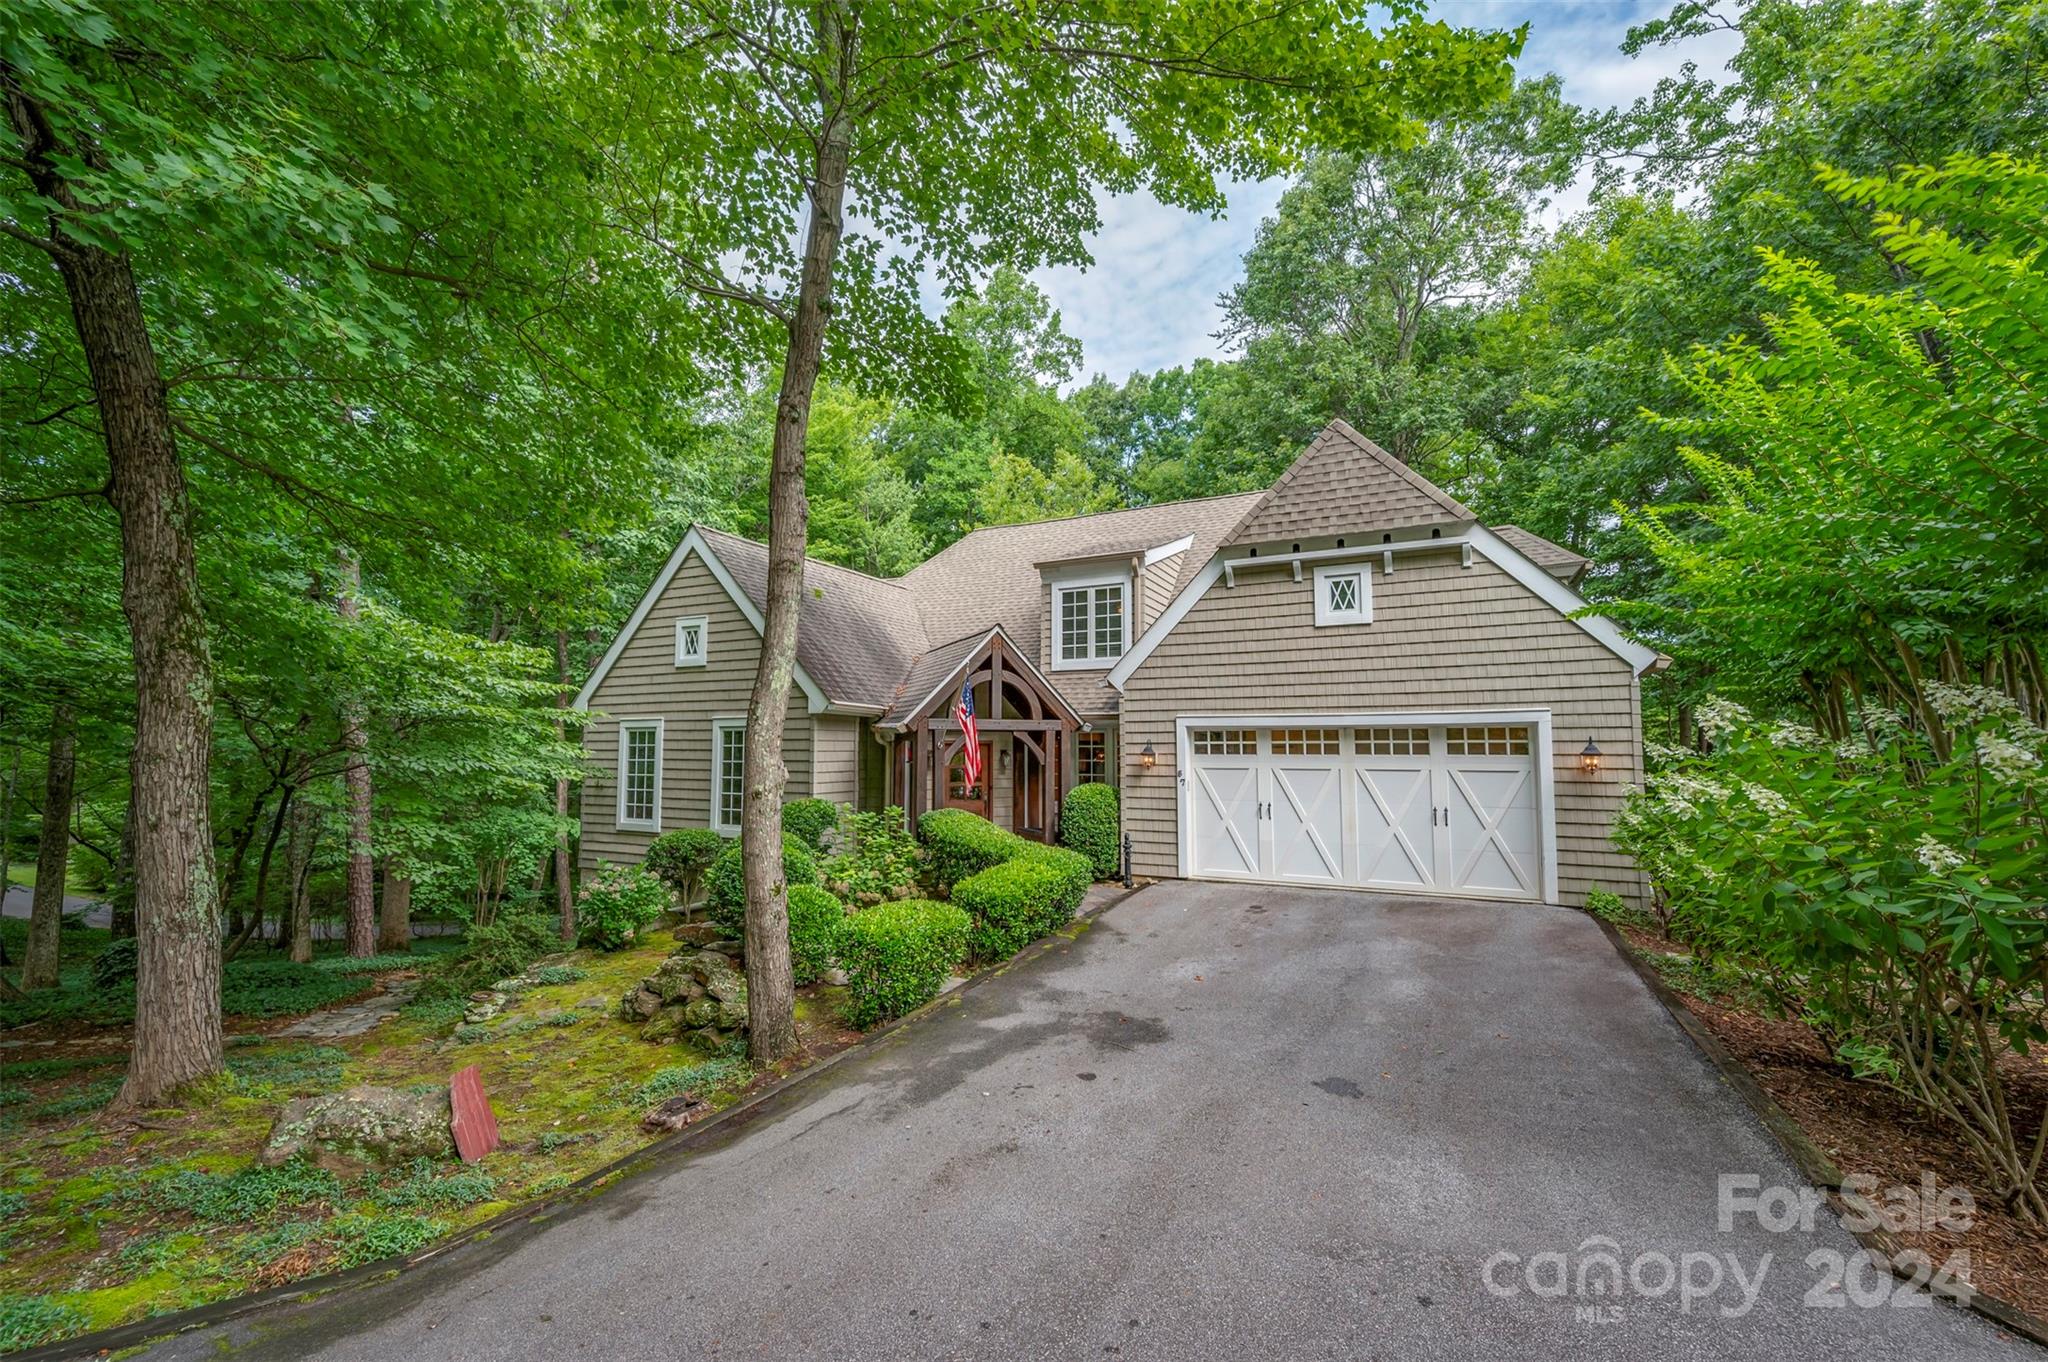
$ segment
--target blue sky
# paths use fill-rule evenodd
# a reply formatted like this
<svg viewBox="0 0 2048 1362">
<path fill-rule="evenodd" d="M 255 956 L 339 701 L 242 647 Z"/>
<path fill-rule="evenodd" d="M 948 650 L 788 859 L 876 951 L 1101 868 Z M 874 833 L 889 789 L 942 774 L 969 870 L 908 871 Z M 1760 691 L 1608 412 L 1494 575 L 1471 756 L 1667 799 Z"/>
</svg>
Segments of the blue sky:
<svg viewBox="0 0 2048 1362">
<path fill-rule="evenodd" d="M 1096 264 L 1085 271 L 1064 267 L 1039 271 L 1034 277 L 1060 309 L 1065 329 L 1084 344 L 1084 374 L 1105 373 L 1119 382 L 1133 370 L 1154 370 L 1226 353 L 1213 336 L 1221 320 L 1216 299 L 1239 278 L 1241 257 L 1252 242 L 1258 223 L 1274 207 L 1284 184 L 1274 181 L 1242 183 L 1232 188 L 1228 215 L 1218 221 L 1163 206 L 1148 195 L 1106 197 L 1102 204 L 1103 229 L 1091 245 Z M 1589 108 L 1627 105 L 1691 59 L 1707 74 L 1717 73 L 1736 50 L 1727 34 L 1699 39 L 1675 48 L 1653 48 L 1633 60 L 1618 49 L 1629 27 L 1668 11 L 1668 0 L 1436 0 L 1431 14 L 1458 25 L 1508 29 L 1525 22 L 1531 27 L 1518 70 L 1527 75 L 1553 71 L 1562 76 L 1566 98 Z M 1566 192 L 1547 216 L 1552 222 L 1584 205 L 1583 188 Z"/>
</svg>

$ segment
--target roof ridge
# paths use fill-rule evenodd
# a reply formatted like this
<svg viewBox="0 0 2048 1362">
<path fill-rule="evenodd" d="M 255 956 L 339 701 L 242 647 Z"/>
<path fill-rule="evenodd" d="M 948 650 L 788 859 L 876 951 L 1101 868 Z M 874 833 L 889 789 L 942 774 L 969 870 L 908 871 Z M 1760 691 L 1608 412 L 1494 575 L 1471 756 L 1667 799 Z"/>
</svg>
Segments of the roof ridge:
<svg viewBox="0 0 2048 1362">
<path fill-rule="evenodd" d="M 1116 507 L 1101 511 L 1037 520 L 975 527 L 953 543 L 957 544 L 974 535 L 999 530 L 1020 529 L 1162 509 L 1247 496 L 1262 496 L 1267 489 L 1247 489 L 1236 492 L 1211 494 L 1203 497 L 1184 498 L 1135 506 Z"/>
<path fill-rule="evenodd" d="M 1333 417 L 1326 430 L 1335 430 L 1350 440 L 1376 461 L 1443 507 L 1461 518 L 1477 520 L 1476 514 L 1431 481 L 1414 470 L 1351 426 L 1340 417 Z"/>
<path fill-rule="evenodd" d="M 806 553 L 804 557 L 807 567 L 815 566 L 854 576 L 868 581 L 902 590 L 908 590 L 900 578 L 888 578 L 866 573 L 858 569 L 819 558 Z M 762 541 L 752 539 L 736 532 L 705 524 L 692 522 L 697 529 L 766 550 L 768 545 Z"/>
</svg>

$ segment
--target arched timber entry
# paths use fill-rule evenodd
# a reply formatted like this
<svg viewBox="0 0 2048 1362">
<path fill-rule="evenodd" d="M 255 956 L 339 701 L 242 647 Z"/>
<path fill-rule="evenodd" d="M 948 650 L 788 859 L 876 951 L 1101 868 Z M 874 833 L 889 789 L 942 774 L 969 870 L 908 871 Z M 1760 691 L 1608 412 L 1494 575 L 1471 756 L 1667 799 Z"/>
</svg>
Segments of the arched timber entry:
<svg viewBox="0 0 2048 1362">
<path fill-rule="evenodd" d="M 904 722 L 896 741 L 894 766 L 900 799 L 913 825 L 923 812 L 934 807 L 966 807 L 1035 841 L 1056 841 L 1060 800 L 1073 781 L 1073 736 L 1082 726 L 1078 715 L 998 628 L 939 685 L 927 709 Z M 980 787 L 964 788 L 963 734 L 954 712 L 962 688 L 973 686 L 977 728 L 990 753 Z"/>
</svg>

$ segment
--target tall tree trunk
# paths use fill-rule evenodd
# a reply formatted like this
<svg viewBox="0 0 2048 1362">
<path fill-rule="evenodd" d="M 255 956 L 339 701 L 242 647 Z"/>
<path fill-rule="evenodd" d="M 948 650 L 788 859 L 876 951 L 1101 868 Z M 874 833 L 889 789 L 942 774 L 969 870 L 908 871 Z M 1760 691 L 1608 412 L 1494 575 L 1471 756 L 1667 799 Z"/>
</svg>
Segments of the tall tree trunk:
<svg viewBox="0 0 2048 1362">
<path fill-rule="evenodd" d="M 558 834 L 553 855 L 555 891 L 562 941 L 572 943 L 576 940 L 578 928 L 571 884 L 571 852 L 569 835 L 566 830 Z M 566 723 L 559 713 L 568 709 L 574 694 L 569 689 L 568 633 L 565 629 L 557 628 L 555 637 L 558 680 L 557 706 L 558 714 L 554 722 L 557 741 L 566 741 Z M 558 776 L 555 787 L 555 811 L 558 818 L 566 820 L 569 809 L 569 780 Z"/>
<path fill-rule="evenodd" d="M 23 990 L 52 989 L 60 986 L 60 936 L 70 851 L 70 827 L 75 771 L 76 716 L 71 705 L 61 700 L 52 705 L 36 879 L 33 895 L 29 928 L 19 984 Z"/>
<path fill-rule="evenodd" d="M 151 1105 L 184 1082 L 221 1070 L 219 905 L 213 858 L 209 782 L 213 711 L 211 662 L 198 581 L 190 502 L 164 382 L 129 257 L 73 238 L 63 224 L 87 211 L 61 167 L 68 156 L 92 163 L 99 154 L 90 144 L 64 146 L 42 107 L 22 90 L 11 65 L 0 59 L 0 85 L 19 144 L 20 163 L 49 211 L 47 249 L 62 276 L 95 398 L 109 465 L 108 498 L 120 521 L 123 566 L 122 605 L 130 630 L 137 699 L 131 766 L 136 822 L 137 961 L 136 1020 L 129 1071 L 112 1110 Z"/>
<path fill-rule="evenodd" d="M 411 943 L 410 904 L 414 882 L 392 858 L 387 857 L 385 862 L 383 892 L 377 949 L 381 953 L 409 952 Z"/>
<path fill-rule="evenodd" d="M 295 789 L 287 784 L 282 792 L 259 858 L 249 920 L 242 933 L 236 936 L 224 954 L 224 963 L 233 960 L 250 940 L 260 934 L 265 918 L 269 876 L 276 846 L 293 804 Z"/>
<path fill-rule="evenodd" d="M 310 872 L 318 835 L 319 811 L 302 799 L 293 810 L 287 840 L 287 868 L 290 881 L 290 958 L 297 963 L 310 963 L 313 956 L 310 905 Z"/>
<path fill-rule="evenodd" d="M 352 697 L 343 700 L 340 719 L 342 738 L 347 753 L 344 771 L 347 820 L 346 900 L 347 954 L 358 959 L 375 953 L 374 867 L 371 848 L 373 803 L 372 779 L 368 761 L 368 733 L 360 701 Z M 340 554 L 340 583 L 335 609 L 347 621 L 359 619 L 360 564 L 354 554 L 344 549 Z"/>
<path fill-rule="evenodd" d="M 11 750 L 9 767 L 3 794 L 0 794 L 0 902 L 11 888 L 13 833 L 16 794 L 20 775 L 20 750 L 18 746 Z"/>
<path fill-rule="evenodd" d="M 838 92 L 844 90 L 856 44 L 835 5 L 819 8 L 817 23 L 828 100 L 816 158 L 801 280 L 777 405 L 770 474 L 768 583 L 762 645 L 748 710 L 742 840 L 746 892 L 745 961 L 749 1003 L 750 1053 L 757 1063 L 771 1063 L 795 1050 L 794 989 L 788 938 L 787 895 L 781 847 L 781 809 L 788 776 L 783 760 L 783 729 L 792 688 L 808 520 L 805 468 L 808 423 L 829 318 L 836 257 L 840 246 L 851 131 Z"/>
</svg>

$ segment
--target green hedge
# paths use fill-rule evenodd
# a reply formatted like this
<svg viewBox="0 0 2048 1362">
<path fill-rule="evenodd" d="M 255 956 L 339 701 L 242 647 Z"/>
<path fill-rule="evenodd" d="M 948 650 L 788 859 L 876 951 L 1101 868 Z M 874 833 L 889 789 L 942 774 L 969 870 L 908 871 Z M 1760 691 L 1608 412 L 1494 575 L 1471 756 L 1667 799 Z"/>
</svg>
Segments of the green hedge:
<svg viewBox="0 0 2048 1362">
<path fill-rule="evenodd" d="M 799 985 L 812 982 L 822 975 L 837 955 L 846 917 L 844 905 L 826 890 L 814 885 L 793 885 L 788 892 L 788 911 L 790 946 L 794 980 Z"/>
<path fill-rule="evenodd" d="M 814 853 L 822 853 L 825 836 L 838 826 L 840 814 L 839 806 L 827 800 L 815 798 L 804 798 L 785 803 L 782 815 L 782 826 L 785 833 L 797 837 Z"/>
<path fill-rule="evenodd" d="M 951 901 L 971 916 L 970 948 L 975 959 L 987 962 L 1008 958 L 1031 941 L 1069 922 L 1094 878 L 1088 859 L 1076 852 L 1027 844 L 1027 849 L 1017 857 L 979 872 L 954 886 Z"/>
<path fill-rule="evenodd" d="M 1069 793 L 1063 806 L 1060 830 L 1061 843 L 1088 858 L 1096 879 L 1113 879 L 1120 873 L 1119 799 L 1115 788 L 1105 784 L 1091 783 L 1078 786 Z"/>
<path fill-rule="evenodd" d="M 925 900 L 900 900 L 868 909 L 846 918 L 839 946 L 839 958 L 848 975 L 850 998 L 845 1015 L 851 1024 L 863 1028 L 911 1012 L 937 996 L 948 977 L 966 956 L 971 923 L 965 913 L 953 905 Z"/>
<path fill-rule="evenodd" d="M 988 868 L 1015 858 L 1036 845 L 964 809 L 941 809 L 924 813 L 918 820 L 919 835 L 926 846 L 928 872 L 942 891 Z"/>
<path fill-rule="evenodd" d="M 746 905 L 746 897 L 741 841 L 736 838 L 729 841 L 714 860 L 707 874 L 708 914 L 730 940 L 743 939 Z M 783 867 L 786 886 L 817 884 L 816 860 L 800 839 L 786 832 L 783 837 Z"/>
</svg>

